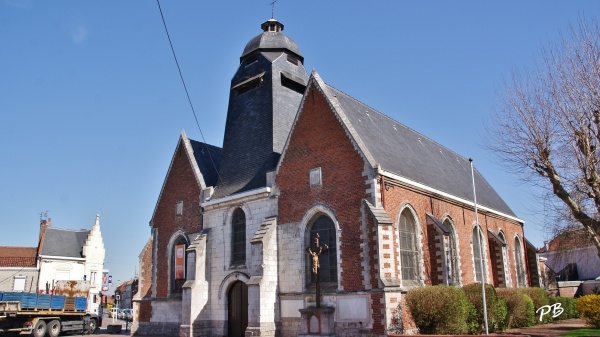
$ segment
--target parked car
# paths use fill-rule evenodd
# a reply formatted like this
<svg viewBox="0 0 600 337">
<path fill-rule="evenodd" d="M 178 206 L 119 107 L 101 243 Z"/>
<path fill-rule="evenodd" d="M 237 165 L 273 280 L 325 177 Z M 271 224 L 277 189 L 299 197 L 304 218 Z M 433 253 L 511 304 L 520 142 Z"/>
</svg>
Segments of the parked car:
<svg viewBox="0 0 600 337">
<path fill-rule="evenodd" d="M 117 316 L 118 319 L 127 320 L 131 321 L 132 319 L 132 309 L 119 309 Z"/>
</svg>

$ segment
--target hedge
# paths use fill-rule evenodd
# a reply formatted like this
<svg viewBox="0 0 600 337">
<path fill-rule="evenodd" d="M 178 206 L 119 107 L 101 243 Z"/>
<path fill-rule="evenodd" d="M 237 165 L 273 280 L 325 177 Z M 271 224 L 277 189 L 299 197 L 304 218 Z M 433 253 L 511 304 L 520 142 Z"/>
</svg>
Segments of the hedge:
<svg viewBox="0 0 600 337">
<path fill-rule="evenodd" d="M 513 288 L 496 288 L 497 295 L 504 300 L 507 306 L 507 313 L 506 324 L 507 328 L 518 328 L 531 326 L 535 324 L 535 318 L 534 305 L 532 299 L 527 295 Z"/>
<path fill-rule="evenodd" d="M 595 328 L 600 328 L 600 295 L 593 294 L 580 297 L 576 300 L 576 305 L 578 310 L 585 319 L 588 325 Z"/>
<path fill-rule="evenodd" d="M 537 311 L 542 307 L 547 306 L 551 303 L 545 289 L 537 287 L 530 287 L 528 288 L 517 288 L 520 292 L 528 296 L 532 299 L 534 307 L 534 312 L 536 316 L 536 324 L 547 323 L 552 321 L 552 314 L 547 314 L 543 316 L 540 322 L 540 317 L 541 311 Z"/>
<path fill-rule="evenodd" d="M 406 303 L 421 334 L 465 334 L 469 332 L 473 332 L 473 328 L 468 326 L 469 317 L 474 317 L 474 308 L 467 299 L 464 292 L 459 288 L 448 286 L 428 286 L 410 290 L 406 295 Z"/>
<path fill-rule="evenodd" d="M 488 322 L 488 328 L 489 332 L 502 332 L 506 327 L 507 306 L 504 300 L 497 296 L 496 292 L 492 285 L 486 283 L 485 287 L 486 303 Z M 476 312 L 476 317 L 475 317 L 477 324 L 480 328 L 480 332 L 485 332 L 482 301 L 482 289 L 481 282 L 462 286 L 466 296 L 475 308 Z"/>
</svg>

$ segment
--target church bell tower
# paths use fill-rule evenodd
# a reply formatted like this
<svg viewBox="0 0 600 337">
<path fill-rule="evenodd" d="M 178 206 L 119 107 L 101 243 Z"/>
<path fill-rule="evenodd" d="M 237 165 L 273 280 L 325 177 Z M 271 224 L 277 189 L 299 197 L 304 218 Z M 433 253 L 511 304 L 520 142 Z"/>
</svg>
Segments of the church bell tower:
<svg viewBox="0 0 600 337">
<path fill-rule="evenodd" d="M 291 39 L 282 33 L 284 25 L 275 19 L 270 19 L 261 25 L 263 32 L 249 41 L 243 51 L 238 69 L 231 81 L 229 101 L 223 145 L 223 150 L 219 172 L 220 180 L 217 185 L 213 198 L 218 198 L 267 186 L 266 173 L 274 169 L 282 152 L 308 81 L 308 75 L 303 65 L 304 60 L 296 43 Z"/>
</svg>

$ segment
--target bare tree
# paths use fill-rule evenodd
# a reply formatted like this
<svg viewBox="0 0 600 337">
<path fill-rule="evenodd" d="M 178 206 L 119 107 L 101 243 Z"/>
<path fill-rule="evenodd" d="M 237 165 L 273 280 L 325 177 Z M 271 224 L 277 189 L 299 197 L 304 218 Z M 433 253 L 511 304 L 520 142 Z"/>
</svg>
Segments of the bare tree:
<svg viewBox="0 0 600 337">
<path fill-rule="evenodd" d="M 553 215 L 564 216 L 562 223 L 577 222 L 585 228 L 591 241 L 598 250 L 600 256 L 600 42 L 600 30 L 597 21 L 587 21 L 582 18 L 576 27 L 571 26 L 567 34 L 563 35 L 559 43 L 542 49 L 538 62 L 532 71 L 526 72 L 513 71 L 511 80 L 506 82 L 503 92 L 499 96 L 499 104 L 489 129 L 491 140 L 489 146 L 511 170 L 523 173 L 522 177 L 528 182 L 541 186 L 552 195 L 558 206 Z"/>
</svg>

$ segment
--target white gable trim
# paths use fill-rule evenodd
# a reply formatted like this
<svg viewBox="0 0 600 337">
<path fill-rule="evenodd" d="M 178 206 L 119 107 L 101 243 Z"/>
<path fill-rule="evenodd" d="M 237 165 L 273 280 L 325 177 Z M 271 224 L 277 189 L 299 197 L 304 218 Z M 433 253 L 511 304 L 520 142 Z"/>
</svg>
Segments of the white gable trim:
<svg viewBox="0 0 600 337">
<path fill-rule="evenodd" d="M 275 174 L 277 175 L 287 152 L 291 138 L 305 103 L 307 95 L 311 86 L 313 86 L 322 93 L 329 105 L 332 111 L 344 129 L 350 140 L 353 144 L 355 148 L 366 162 L 373 168 L 376 167 L 376 162 L 351 124 L 334 96 L 329 94 L 325 84 L 315 70 L 313 70 L 297 112 L 281 155 L 275 170 Z"/>
<path fill-rule="evenodd" d="M 195 177 L 200 190 L 206 188 L 203 177 L 195 160 L 193 154 L 193 150 L 184 130 L 182 130 L 175 150 L 172 157 L 170 164 L 164 179 L 163 183 L 149 224 L 152 228 L 152 223 L 155 216 L 162 196 L 166 185 L 167 179 L 171 172 L 175 159 L 175 157 L 179 149 L 180 144 L 184 144 L 187 156 L 190 163 L 194 172 Z"/>
</svg>

